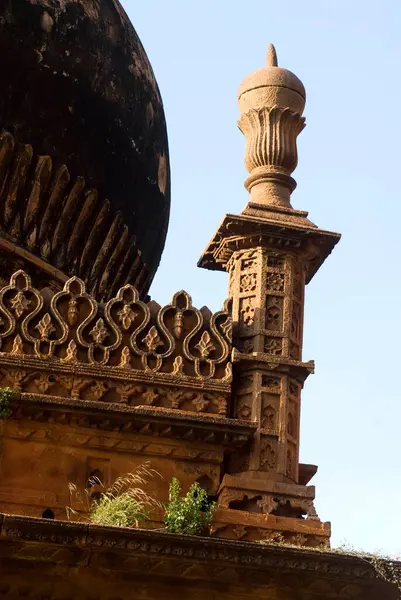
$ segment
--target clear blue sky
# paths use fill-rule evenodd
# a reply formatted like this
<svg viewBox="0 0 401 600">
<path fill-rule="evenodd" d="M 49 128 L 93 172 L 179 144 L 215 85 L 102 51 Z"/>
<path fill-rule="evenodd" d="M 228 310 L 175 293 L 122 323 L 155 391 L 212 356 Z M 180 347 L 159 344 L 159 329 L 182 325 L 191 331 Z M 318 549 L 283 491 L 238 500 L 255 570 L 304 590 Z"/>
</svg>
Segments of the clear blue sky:
<svg viewBox="0 0 401 600">
<path fill-rule="evenodd" d="M 307 289 L 304 358 L 316 360 L 316 373 L 306 383 L 303 395 L 301 461 L 320 465 L 314 481 L 317 488 L 317 509 L 322 519 L 332 521 L 334 546 L 345 541 L 358 548 L 401 554 L 401 397 L 400 362 L 401 344 L 400 277 L 401 172 L 401 3 L 397 0 L 345 0 L 273 1 L 205 0 L 198 2 L 155 0 L 144 2 L 125 0 L 124 4 L 151 60 L 162 93 L 168 126 L 172 175 L 172 212 L 166 249 L 150 294 L 160 303 L 167 303 L 175 291 L 184 288 L 191 294 L 196 305 L 218 310 L 227 294 L 227 275 L 198 269 L 195 263 L 226 212 L 241 212 L 248 198 L 242 183 L 246 174 L 243 166 L 244 140 L 237 128 L 236 92 L 241 80 L 251 71 L 263 66 L 268 42 L 275 43 L 280 65 L 289 68 L 303 80 L 307 91 L 306 128 L 299 137 L 299 165 L 294 174 L 299 186 L 293 195 L 293 206 L 308 211 L 312 220 L 321 227 L 343 233 L 343 239 Z"/>
</svg>

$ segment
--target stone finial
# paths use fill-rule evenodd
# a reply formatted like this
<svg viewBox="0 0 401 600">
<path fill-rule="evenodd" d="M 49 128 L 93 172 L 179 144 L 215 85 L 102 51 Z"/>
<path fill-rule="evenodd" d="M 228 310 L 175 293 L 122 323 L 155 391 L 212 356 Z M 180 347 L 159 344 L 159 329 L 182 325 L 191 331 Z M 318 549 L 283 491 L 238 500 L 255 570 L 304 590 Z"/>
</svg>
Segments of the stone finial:
<svg viewBox="0 0 401 600">
<path fill-rule="evenodd" d="M 273 44 L 269 44 L 267 53 L 266 62 L 267 67 L 276 67 L 278 66 L 278 62 L 276 50 Z"/>
<path fill-rule="evenodd" d="M 238 95 L 238 103 L 241 115 L 238 123 L 247 140 L 245 164 L 250 175 L 244 183 L 251 196 L 250 201 L 254 204 L 286 207 L 291 208 L 290 195 L 297 185 L 291 174 L 297 166 L 297 153 L 296 138 L 305 126 L 305 120 L 302 116 L 305 105 L 306 92 L 302 83 L 292 72 L 279 67 L 275 47 L 270 43 L 267 53 L 266 67 L 251 74 L 241 84 Z"/>
</svg>

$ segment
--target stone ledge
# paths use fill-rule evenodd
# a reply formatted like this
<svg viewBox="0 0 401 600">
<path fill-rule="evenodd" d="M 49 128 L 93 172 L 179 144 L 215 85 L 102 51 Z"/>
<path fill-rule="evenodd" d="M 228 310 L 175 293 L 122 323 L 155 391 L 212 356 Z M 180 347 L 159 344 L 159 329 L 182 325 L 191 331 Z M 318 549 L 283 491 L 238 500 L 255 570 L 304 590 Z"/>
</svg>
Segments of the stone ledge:
<svg viewBox="0 0 401 600">
<path fill-rule="evenodd" d="M 13 402 L 13 414 L 16 419 L 28 418 L 40 422 L 47 421 L 65 423 L 72 422 L 76 425 L 84 427 L 93 427 L 106 430 L 118 428 L 122 431 L 198 441 L 214 444 L 238 447 L 244 444 L 253 437 L 256 428 L 256 424 L 210 414 L 199 414 L 177 409 L 169 409 L 156 407 L 140 406 L 133 407 L 128 405 L 103 402 L 87 401 L 33 394 L 19 394 Z"/>
<path fill-rule="evenodd" d="M 130 529 L 107 527 L 63 521 L 50 521 L 29 517 L 0 514 L 0 555 L 13 557 L 19 560 L 35 560 L 35 547 L 39 552 L 41 561 L 50 562 L 64 562 L 63 554 L 59 552 L 60 548 L 68 547 L 72 551 L 81 550 L 75 556 L 81 565 L 83 560 L 89 566 L 98 562 L 97 553 L 116 553 L 120 557 L 118 561 L 111 561 L 107 568 L 124 570 L 124 561 L 122 555 L 128 554 L 133 555 L 146 554 L 151 566 L 153 560 L 159 564 L 161 559 L 174 560 L 193 560 L 199 563 L 217 562 L 234 566 L 237 569 L 257 568 L 257 570 L 283 569 L 294 572 L 319 571 L 329 576 L 357 579 L 375 579 L 374 569 L 367 560 L 357 556 L 283 546 L 201 537 L 175 535 L 153 530 Z M 22 547 L 26 548 L 31 545 L 33 552 L 21 552 Z M 128 563 L 127 568 L 131 569 L 132 563 Z M 401 563 L 395 564 L 401 568 Z"/>
<path fill-rule="evenodd" d="M 204 251 L 198 262 L 198 267 L 214 270 L 225 271 L 227 263 L 235 251 L 261 245 L 261 237 L 265 237 L 268 244 L 279 249 L 284 246 L 288 249 L 296 249 L 305 255 L 307 270 L 306 284 L 311 280 L 341 238 L 340 234 L 324 230 L 317 227 L 296 211 L 291 211 L 296 217 L 293 223 L 267 218 L 266 214 L 255 216 L 244 214 L 238 215 L 226 214 L 215 234 Z M 267 215 L 270 211 L 264 211 Z"/>
</svg>

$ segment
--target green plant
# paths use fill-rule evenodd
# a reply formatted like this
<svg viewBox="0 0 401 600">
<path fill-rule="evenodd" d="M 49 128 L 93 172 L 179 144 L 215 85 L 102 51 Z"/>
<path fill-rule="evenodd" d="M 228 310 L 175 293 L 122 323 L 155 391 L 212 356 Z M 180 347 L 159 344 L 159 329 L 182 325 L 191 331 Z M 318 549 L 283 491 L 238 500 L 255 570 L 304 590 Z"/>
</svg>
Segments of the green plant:
<svg viewBox="0 0 401 600">
<path fill-rule="evenodd" d="M 182 490 L 178 479 L 174 477 L 171 481 L 169 489 L 169 501 L 165 508 L 165 517 L 164 521 L 168 532 L 173 533 L 191 535 L 200 535 L 211 523 L 216 507 L 216 503 L 210 504 L 208 502 L 207 492 L 202 488 L 198 482 L 193 484 L 186 495 L 182 498 Z"/>
<path fill-rule="evenodd" d="M 0 389 L 0 419 L 5 419 L 11 416 L 12 412 L 11 407 L 11 401 L 15 393 L 11 388 L 7 387 Z"/>
<path fill-rule="evenodd" d="M 84 494 L 80 492 L 75 484 L 69 483 L 70 499 L 70 505 L 73 497 L 82 505 L 84 513 L 84 519 L 99 525 L 122 527 L 137 527 L 140 521 L 148 519 L 150 514 L 153 509 L 162 507 L 160 503 L 148 494 L 144 489 L 150 478 L 159 474 L 146 464 L 137 467 L 134 471 L 116 479 L 114 483 L 94 498 L 91 495 L 91 489 L 85 489 Z M 73 516 L 83 516 L 70 506 L 66 508 L 69 520 Z M 103 487 L 99 479 L 93 478 L 89 483 L 97 488 Z"/>
</svg>

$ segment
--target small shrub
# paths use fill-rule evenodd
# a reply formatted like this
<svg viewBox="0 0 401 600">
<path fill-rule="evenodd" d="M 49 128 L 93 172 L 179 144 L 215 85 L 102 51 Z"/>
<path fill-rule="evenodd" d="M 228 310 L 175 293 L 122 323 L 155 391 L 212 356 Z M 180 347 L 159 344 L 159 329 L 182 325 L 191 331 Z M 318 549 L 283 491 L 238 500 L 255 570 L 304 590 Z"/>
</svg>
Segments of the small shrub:
<svg viewBox="0 0 401 600">
<path fill-rule="evenodd" d="M 76 485 L 71 483 L 69 485 L 70 497 L 75 497 L 77 501 L 81 503 L 86 514 L 83 519 L 99 525 L 122 527 L 137 527 L 140 521 L 148 519 L 152 509 L 161 508 L 161 504 L 143 490 L 151 477 L 160 474 L 148 467 L 148 463 L 138 467 L 132 472 L 115 480 L 111 487 L 100 493 L 99 498 L 93 499 L 90 495 L 90 490 L 85 490 L 84 494 L 80 493 Z M 70 507 L 67 507 L 67 515 L 69 519 L 78 515 L 78 512 Z M 97 478 L 90 482 L 98 487 L 101 483 Z"/>
<path fill-rule="evenodd" d="M 173 533 L 189 535 L 200 535 L 210 524 L 216 509 L 216 503 L 208 504 L 207 492 L 197 482 L 192 485 L 186 495 L 182 497 L 182 490 L 178 479 L 174 477 L 171 481 L 169 491 L 169 501 L 166 506 L 165 523 L 168 532 Z"/>
<path fill-rule="evenodd" d="M 11 388 L 8 387 L 0 389 L 0 419 L 5 419 L 11 416 L 12 412 L 11 407 L 11 401 L 15 393 Z"/>
<path fill-rule="evenodd" d="M 149 515 L 149 508 L 146 503 L 141 500 L 134 499 L 128 491 L 115 496 L 108 492 L 101 495 L 99 501 L 94 501 L 94 505 L 91 514 L 91 521 L 96 524 L 120 527 L 127 527 L 138 526 L 139 521 L 147 519 Z"/>
</svg>

